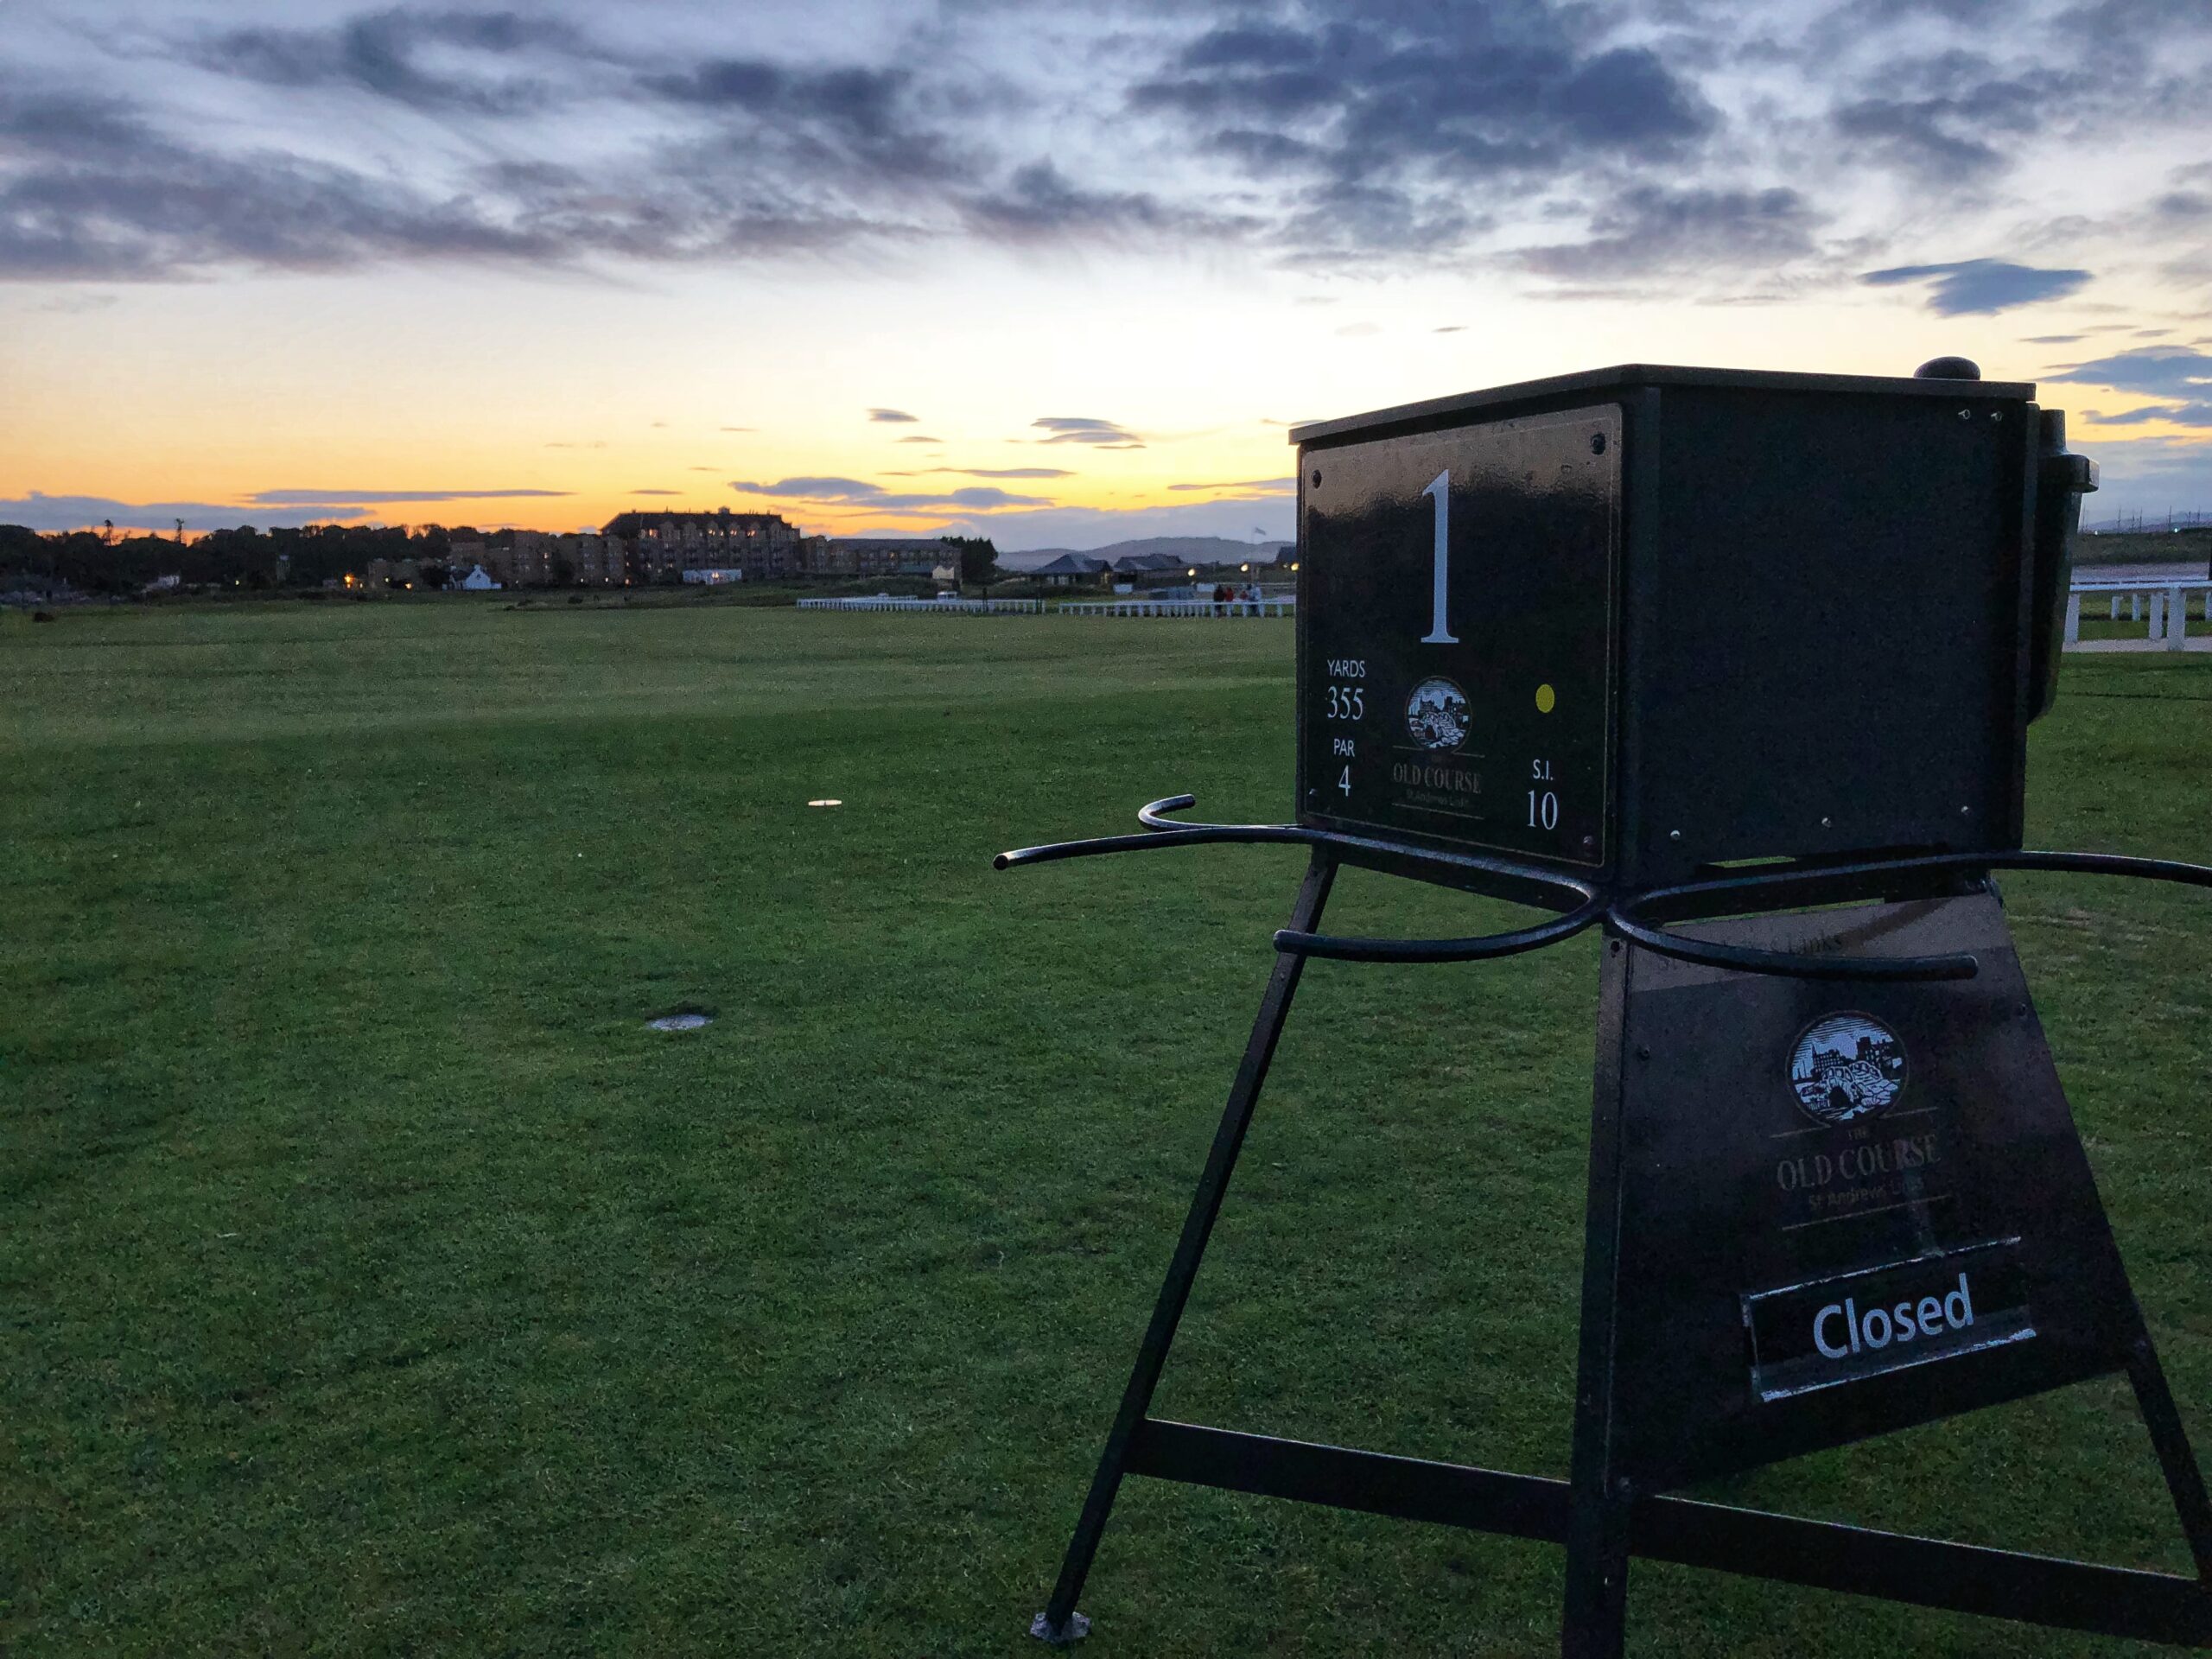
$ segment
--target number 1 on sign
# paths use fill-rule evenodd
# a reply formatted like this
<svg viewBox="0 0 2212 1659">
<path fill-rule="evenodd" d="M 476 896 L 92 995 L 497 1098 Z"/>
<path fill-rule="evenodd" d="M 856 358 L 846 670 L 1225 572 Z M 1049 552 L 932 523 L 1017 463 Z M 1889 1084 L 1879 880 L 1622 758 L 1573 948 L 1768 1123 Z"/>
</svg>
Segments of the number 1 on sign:
<svg viewBox="0 0 2212 1659">
<path fill-rule="evenodd" d="M 1433 499 L 1433 613 L 1431 631 L 1422 638 L 1421 643 L 1450 644 L 1459 643 L 1446 626 L 1446 598 L 1448 583 L 1449 469 L 1439 474 L 1421 493 Z"/>
</svg>

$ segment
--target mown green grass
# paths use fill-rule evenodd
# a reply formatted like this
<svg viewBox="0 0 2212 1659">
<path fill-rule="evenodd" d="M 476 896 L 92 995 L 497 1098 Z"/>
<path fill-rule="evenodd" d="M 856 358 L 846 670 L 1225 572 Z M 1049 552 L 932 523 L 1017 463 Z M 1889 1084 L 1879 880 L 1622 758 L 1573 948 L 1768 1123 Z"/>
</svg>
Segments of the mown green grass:
<svg viewBox="0 0 2212 1659">
<path fill-rule="evenodd" d="M 0 1020 L 0 1649 L 10 1653 L 1024 1654 L 1218 1112 L 1300 865 L 1289 849 L 1213 849 L 994 874 L 997 849 L 1127 825 L 1137 801 L 1188 786 L 1221 817 L 1280 817 L 1289 795 L 1289 626 L 401 604 L 70 613 L 52 626 L 0 623 L 0 842 L 8 849 Z M 1565 1471 L 1596 964 L 1586 941 L 1492 968 L 1312 968 L 1157 1408 L 1166 1414 L 1541 1472 Z M 1553 1646 L 1560 1560 L 1547 1548 L 1136 1481 L 1126 1489 L 1086 1598 L 1095 1654 L 1540 1654 Z M 2016 928 L 2128 1260 L 2191 1426 L 2212 1437 L 2212 1178 L 2205 1157 L 2212 1017 L 2201 894 L 2024 876 L 2007 883 Z M 2183 1555 L 2126 1391 L 2101 1384 L 1772 1471 L 1729 1489 L 1815 1513 L 2171 1568 Z M 2032 739 L 2031 842 L 2212 857 L 2212 659 L 2071 658 L 2058 709 Z M 1639 1564 L 1631 1598 L 1636 1654 L 2125 1653 L 2125 1647 Z M 1374 931 L 1477 928 L 1489 906 L 1351 872 L 1331 923 Z M 718 1014 L 702 1033 L 653 1033 L 645 1018 L 688 1006 Z"/>
</svg>

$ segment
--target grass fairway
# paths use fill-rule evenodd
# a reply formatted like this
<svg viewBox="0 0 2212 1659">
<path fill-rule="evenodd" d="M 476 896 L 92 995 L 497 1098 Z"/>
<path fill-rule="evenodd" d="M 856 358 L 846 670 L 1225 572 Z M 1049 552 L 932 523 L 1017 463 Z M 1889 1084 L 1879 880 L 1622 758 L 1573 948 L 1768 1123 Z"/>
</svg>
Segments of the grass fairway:
<svg viewBox="0 0 2212 1659">
<path fill-rule="evenodd" d="M 1209 817 L 1279 818 L 1289 805 L 1290 625 L 822 615 L 715 607 L 505 609 L 458 603 L 72 612 L 51 627 L 0 618 L 0 834 L 9 852 L 0 987 L 0 1645 L 8 1653 L 1024 1655 L 1198 1169 L 1301 866 L 1290 849 L 1211 849 L 994 874 L 995 849 L 1125 825 L 1140 800 L 1189 786 Z M 1491 967 L 1312 966 L 1160 1399 L 1162 1414 L 1535 1471 L 1565 1472 L 1597 965 L 1592 939 Z M 1085 1595 L 1093 1654 L 1538 1655 L 1553 1649 L 1561 1556 L 1548 1548 L 1133 1480 Z M 2212 909 L 2188 891 L 2023 875 L 2006 881 L 2016 930 L 2126 1256 L 2192 1431 L 2212 1444 Z M 2179 1570 L 2185 1554 L 2131 1399 L 2100 1384 L 1776 1469 L 1724 1490 L 1821 1515 Z M 2032 746 L 2030 842 L 2212 859 L 2212 658 L 2075 657 Z M 1638 1564 L 1630 1649 L 1637 1655 L 2120 1654 L 2128 1647 Z M 1338 931 L 1472 931 L 1500 910 L 1351 871 L 1329 915 Z M 643 1020 L 687 1006 L 719 1015 L 703 1033 L 657 1034 Z"/>
</svg>

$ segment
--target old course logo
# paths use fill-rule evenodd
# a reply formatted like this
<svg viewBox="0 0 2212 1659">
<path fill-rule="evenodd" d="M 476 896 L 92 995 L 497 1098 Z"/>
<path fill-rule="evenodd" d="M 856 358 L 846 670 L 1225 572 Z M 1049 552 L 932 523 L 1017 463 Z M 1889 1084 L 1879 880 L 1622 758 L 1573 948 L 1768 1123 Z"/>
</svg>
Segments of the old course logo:
<svg viewBox="0 0 2212 1659">
<path fill-rule="evenodd" d="M 1433 677 L 1417 684 L 1409 697 L 1407 710 L 1408 728 L 1414 740 L 1425 748 L 1432 750 L 1456 749 L 1465 741 L 1469 731 L 1468 704 L 1465 694 L 1452 680 Z"/>
<path fill-rule="evenodd" d="M 1791 1088 L 1801 1108 L 1817 1122 L 1833 1126 L 1871 1117 L 1890 1106 L 1902 1090 L 1906 1078 L 1905 1052 L 1893 1032 L 1872 1016 L 1859 1012 L 1842 1012 L 1816 1020 L 1797 1037 L 1789 1061 Z"/>
</svg>

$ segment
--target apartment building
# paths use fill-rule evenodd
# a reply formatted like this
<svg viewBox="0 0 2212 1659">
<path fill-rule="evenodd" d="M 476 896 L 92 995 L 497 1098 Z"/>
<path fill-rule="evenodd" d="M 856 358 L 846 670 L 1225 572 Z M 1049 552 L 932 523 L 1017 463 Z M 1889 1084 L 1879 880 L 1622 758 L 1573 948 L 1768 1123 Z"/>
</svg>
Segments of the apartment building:
<svg viewBox="0 0 2212 1659">
<path fill-rule="evenodd" d="M 690 569 L 743 569 L 748 581 L 784 578 L 805 574 L 802 539 L 798 528 L 777 513 L 740 513 L 721 508 L 712 512 L 652 513 L 635 512 L 621 512 L 602 527 L 601 537 L 625 544 L 632 579 L 642 581 L 676 580 Z"/>
</svg>

